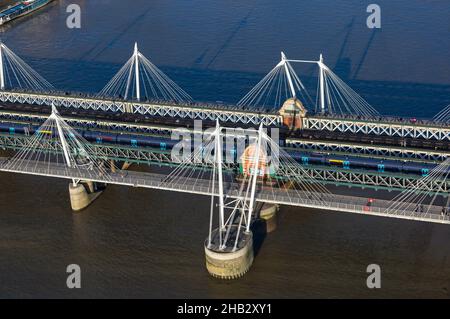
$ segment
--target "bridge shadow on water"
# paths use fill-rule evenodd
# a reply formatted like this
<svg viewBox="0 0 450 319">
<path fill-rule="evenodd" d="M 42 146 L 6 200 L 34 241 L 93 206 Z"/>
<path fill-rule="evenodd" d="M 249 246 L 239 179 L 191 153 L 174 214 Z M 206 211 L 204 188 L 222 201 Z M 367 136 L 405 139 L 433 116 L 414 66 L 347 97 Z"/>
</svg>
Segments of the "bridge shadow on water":
<svg viewBox="0 0 450 319">
<path fill-rule="evenodd" d="M 349 69 L 352 61 L 343 56 L 334 69 L 343 80 L 382 114 L 387 115 L 409 117 L 413 115 L 420 118 L 431 118 L 443 108 L 450 103 L 450 84 L 420 83 L 378 80 L 374 81 L 353 79 Z M 197 101 L 209 102 L 223 104 L 235 104 L 266 74 L 235 71 L 230 71 L 161 66 L 161 70 L 166 74 Z M 62 59 L 52 59 L 38 60 L 25 56 L 23 58 L 45 78 L 54 85 L 57 90 L 75 92 L 94 95 L 102 89 L 120 68 L 121 65 L 110 63 L 102 63 L 90 61 L 78 61 Z M 307 72 L 299 74 L 310 94 L 315 101 L 317 78 L 313 69 Z M 310 110 L 315 107 L 306 105 Z"/>
<path fill-rule="evenodd" d="M 254 255 L 255 259 L 257 257 L 264 242 L 267 236 L 267 228 L 266 221 L 260 218 L 257 218 L 253 223 L 251 227 L 251 229 L 253 233 L 253 247 Z"/>
<path fill-rule="evenodd" d="M 253 234 L 253 247 L 254 257 L 256 258 L 258 255 L 268 234 L 267 230 L 268 226 L 266 220 L 260 217 L 260 212 L 263 206 L 263 204 L 262 203 L 258 203 L 255 211 L 257 212 L 256 217 L 251 225 L 251 230 Z"/>
</svg>

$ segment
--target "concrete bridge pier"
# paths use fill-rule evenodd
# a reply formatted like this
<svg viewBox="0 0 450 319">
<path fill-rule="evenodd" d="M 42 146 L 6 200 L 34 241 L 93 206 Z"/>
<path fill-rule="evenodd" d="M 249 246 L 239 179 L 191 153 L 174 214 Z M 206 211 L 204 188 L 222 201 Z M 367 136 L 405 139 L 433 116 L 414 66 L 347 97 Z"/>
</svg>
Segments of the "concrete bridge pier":
<svg viewBox="0 0 450 319">
<path fill-rule="evenodd" d="M 71 206 L 73 211 L 80 211 L 87 207 L 96 199 L 100 196 L 103 191 L 105 187 L 91 181 L 85 181 L 83 182 L 79 182 L 76 186 L 72 183 L 69 184 L 69 191 Z"/>
<path fill-rule="evenodd" d="M 261 219 L 265 222 L 266 228 L 266 233 L 270 233 L 276 230 L 277 226 L 277 220 L 278 218 L 277 213 L 279 209 L 279 205 L 276 204 L 264 203 L 261 208 L 259 214 L 260 219 Z"/>
<path fill-rule="evenodd" d="M 216 228 L 212 233 L 211 243 L 209 243 L 209 237 L 205 242 L 205 248 L 206 267 L 210 275 L 217 278 L 224 279 L 236 279 L 242 277 L 250 268 L 254 259 L 253 240 L 253 236 L 252 232 L 246 232 L 244 227 L 240 227 L 240 237 L 236 243 L 235 240 L 239 227 L 238 225 L 233 225 L 230 234 L 230 246 L 220 247 L 218 239 L 220 230 Z M 226 231 L 222 231 L 222 235 L 226 236 Z"/>
<path fill-rule="evenodd" d="M 69 192 L 72 210 L 74 211 L 78 211 L 82 210 L 87 207 L 96 199 L 100 196 L 105 189 L 106 185 L 90 181 L 82 181 L 75 185 L 70 182 L 69 188 Z M 113 160 L 109 161 L 111 172 L 115 173 L 117 171 L 116 166 L 117 163 Z M 124 163 L 120 166 L 122 170 L 127 170 L 131 166 L 132 162 L 122 162 Z"/>
</svg>

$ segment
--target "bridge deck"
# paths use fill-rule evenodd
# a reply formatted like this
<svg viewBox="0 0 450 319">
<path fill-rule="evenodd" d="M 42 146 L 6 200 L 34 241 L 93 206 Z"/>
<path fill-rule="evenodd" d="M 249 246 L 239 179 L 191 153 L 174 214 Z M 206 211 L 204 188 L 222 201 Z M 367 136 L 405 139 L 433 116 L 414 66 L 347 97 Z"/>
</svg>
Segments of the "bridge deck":
<svg viewBox="0 0 450 319">
<path fill-rule="evenodd" d="M 170 182 L 166 181 L 167 175 L 158 173 L 150 173 L 127 171 L 119 171 L 105 175 L 100 175 L 91 170 L 79 168 L 74 169 L 62 164 L 55 163 L 51 165 L 37 161 L 19 169 L 8 169 L 9 158 L 0 158 L 0 171 L 33 175 L 66 179 L 87 180 L 103 183 L 163 190 L 211 196 L 212 192 L 212 186 L 210 181 L 182 177 Z M 383 200 L 377 200 L 370 208 L 366 206 L 367 198 L 340 195 L 322 194 L 320 200 L 310 199 L 306 193 L 299 191 L 262 187 L 255 196 L 256 202 L 264 202 L 291 206 L 304 207 L 337 212 L 345 212 L 366 215 L 388 217 L 446 224 L 450 224 L 450 216 L 440 216 L 441 207 L 432 206 L 426 213 L 406 211 L 396 211 L 388 210 L 391 202 Z M 228 198 L 241 198 L 238 191 L 240 184 L 236 182 L 224 183 L 225 192 Z M 298 195 L 304 193 L 305 197 Z M 218 184 L 214 189 L 218 190 Z"/>
</svg>

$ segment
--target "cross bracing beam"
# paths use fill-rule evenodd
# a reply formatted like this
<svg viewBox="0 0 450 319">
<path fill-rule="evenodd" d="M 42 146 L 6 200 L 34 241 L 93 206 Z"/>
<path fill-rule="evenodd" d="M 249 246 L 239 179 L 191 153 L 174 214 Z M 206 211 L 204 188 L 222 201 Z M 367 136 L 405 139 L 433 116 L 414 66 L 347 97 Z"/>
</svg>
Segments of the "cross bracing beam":
<svg viewBox="0 0 450 319">
<path fill-rule="evenodd" d="M 417 124 L 417 125 L 402 123 L 375 121 L 368 121 L 319 117 L 312 116 L 303 118 L 303 127 L 307 129 L 325 131 L 334 131 L 346 133 L 354 133 L 371 134 L 379 136 L 386 136 L 404 138 L 422 138 L 427 140 L 450 141 L 450 126 L 429 126 Z"/>
<path fill-rule="evenodd" d="M 408 148 L 387 146 L 339 142 L 302 139 L 287 139 L 285 146 L 290 148 L 313 151 L 329 152 L 333 152 L 333 154 L 340 153 L 347 155 L 351 155 L 355 154 L 372 157 L 378 157 L 386 159 L 393 157 L 408 160 L 416 160 L 422 162 L 430 162 L 435 163 L 444 161 L 450 157 L 450 152 L 421 149 Z"/>
</svg>

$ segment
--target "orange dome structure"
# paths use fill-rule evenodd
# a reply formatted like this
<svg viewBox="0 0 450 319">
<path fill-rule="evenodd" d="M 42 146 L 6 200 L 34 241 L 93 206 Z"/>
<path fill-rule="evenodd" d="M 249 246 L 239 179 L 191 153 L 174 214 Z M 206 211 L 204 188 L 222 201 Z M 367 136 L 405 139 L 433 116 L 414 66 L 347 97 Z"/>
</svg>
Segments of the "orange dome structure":
<svg viewBox="0 0 450 319">
<path fill-rule="evenodd" d="M 257 146 L 256 143 L 247 147 L 241 157 L 241 173 L 246 176 L 252 175 L 254 169 L 256 157 L 255 155 Z M 265 177 L 266 173 L 267 165 L 267 158 L 266 154 L 264 154 L 263 150 L 260 150 L 259 155 L 257 173 L 258 177 Z"/>
<path fill-rule="evenodd" d="M 287 126 L 291 129 L 301 129 L 303 124 L 302 119 L 306 116 L 307 112 L 306 108 L 303 105 L 301 101 L 296 98 L 290 98 L 284 102 L 279 112 L 279 113 L 283 118 L 283 124 Z"/>
</svg>

